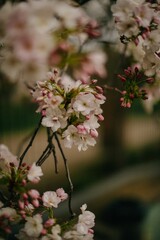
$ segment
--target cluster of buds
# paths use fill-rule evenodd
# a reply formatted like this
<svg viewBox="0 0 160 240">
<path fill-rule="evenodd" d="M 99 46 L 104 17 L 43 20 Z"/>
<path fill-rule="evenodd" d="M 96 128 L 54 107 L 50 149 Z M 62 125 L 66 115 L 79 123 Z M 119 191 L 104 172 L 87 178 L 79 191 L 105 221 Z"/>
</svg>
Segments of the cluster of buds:
<svg viewBox="0 0 160 240">
<path fill-rule="evenodd" d="M 155 81 L 154 80 L 153 78 L 146 78 L 142 72 L 141 73 L 137 67 L 133 68 L 129 67 L 128 68 L 124 70 L 124 74 L 122 75 L 119 74 L 118 76 L 122 83 L 124 88 L 122 92 L 122 96 L 120 99 L 122 108 L 123 107 L 131 108 L 132 102 L 136 99 L 140 99 L 144 100 L 148 99 L 147 95 L 147 91 L 144 89 L 142 89 L 142 84 L 145 83 L 151 84 Z"/>
<path fill-rule="evenodd" d="M 98 133 L 96 129 L 100 126 L 98 122 L 103 120 L 101 104 L 105 103 L 105 97 L 103 94 L 103 89 L 100 87 L 95 85 L 96 80 L 92 80 L 90 85 L 84 84 L 80 81 L 74 81 L 67 76 L 60 77 L 59 72 L 55 69 L 47 74 L 47 80 L 41 81 L 37 83 L 35 89 L 32 93 L 34 99 L 39 105 L 37 112 L 41 113 L 43 117 L 42 121 L 42 125 L 46 127 L 50 127 L 52 131 L 58 133 L 62 137 L 65 147 L 70 148 L 74 145 L 78 146 L 78 150 L 86 150 L 89 145 L 94 147 Z"/>
</svg>

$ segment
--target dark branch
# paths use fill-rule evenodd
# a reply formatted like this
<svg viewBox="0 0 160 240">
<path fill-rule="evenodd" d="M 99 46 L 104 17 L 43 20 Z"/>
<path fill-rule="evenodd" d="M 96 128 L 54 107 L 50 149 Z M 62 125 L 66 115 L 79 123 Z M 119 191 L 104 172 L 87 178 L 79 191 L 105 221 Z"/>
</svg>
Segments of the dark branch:
<svg viewBox="0 0 160 240">
<path fill-rule="evenodd" d="M 75 215 L 72 210 L 71 204 L 72 198 L 73 188 L 73 184 L 71 180 L 70 173 L 66 157 L 65 156 L 59 140 L 57 134 L 55 133 L 54 135 L 58 145 L 60 151 L 63 158 L 64 164 L 65 166 L 66 176 L 68 180 L 70 188 L 69 195 L 69 199 L 68 203 L 69 211 L 71 215 L 71 217 L 74 217 Z"/>
<path fill-rule="evenodd" d="M 19 167 L 20 167 L 26 154 L 31 146 L 32 146 L 34 140 L 40 128 L 43 116 L 42 118 L 41 116 L 41 118 L 36 129 L 35 130 L 31 139 L 29 143 L 26 148 L 22 154 L 19 159 L 20 160 L 19 163 Z"/>
</svg>

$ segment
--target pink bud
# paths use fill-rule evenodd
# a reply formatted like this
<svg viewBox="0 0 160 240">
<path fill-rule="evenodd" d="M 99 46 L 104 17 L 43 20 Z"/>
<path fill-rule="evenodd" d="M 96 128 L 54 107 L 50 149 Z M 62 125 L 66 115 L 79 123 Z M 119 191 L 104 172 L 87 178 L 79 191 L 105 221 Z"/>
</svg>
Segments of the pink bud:
<svg viewBox="0 0 160 240">
<path fill-rule="evenodd" d="M 20 212 L 22 218 L 25 219 L 26 218 L 26 214 L 23 210 L 23 212 Z"/>
<path fill-rule="evenodd" d="M 126 81 L 126 78 L 123 76 L 119 74 L 117 75 L 123 83 L 124 82 Z"/>
<path fill-rule="evenodd" d="M 132 93 L 129 94 L 130 99 L 134 99 L 134 94 Z"/>
<path fill-rule="evenodd" d="M 125 91 L 122 91 L 123 96 L 124 95 L 128 92 L 124 90 Z"/>
<path fill-rule="evenodd" d="M 27 200 L 24 201 L 25 206 L 28 206 L 29 205 L 29 201 Z"/>
<path fill-rule="evenodd" d="M 102 87 L 98 86 L 96 86 L 96 90 L 100 93 L 103 94 L 103 91 Z"/>
<path fill-rule="evenodd" d="M 47 230 L 46 229 L 42 229 L 41 233 L 42 235 L 46 235 L 47 234 Z"/>
<path fill-rule="evenodd" d="M 39 198 L 40 194 L 37 190 L 33 189 L 32 189 L 28 191 L 28 195 L 32 198 L 36 199 Z"/>
<path fill-rule="evenodd" d="M 39 205 L 39 200 L 37 199 L 33 199 L 32 202 L 33 206 L 37 208 L 38 206 L 39 208 L 40 203 Z"/>
<path fill-rule="evenodd" d="M 104 95 L 100 94 L 96 94 L 95 97 L 100 100 L 105 100 L 105 99 Z"/>
<path fill-rule="evenodd" d="M 53 95 L 53 93 L 51 92 L 48 93 L 48 98 L 51 98 Z"/>
<path fill-rule="evenodd" d="M 89 120 L 90 119 L 90 115 L 86 115 L 86 120 Z"/>
<path fill-rule="evenodd" d="M 84 134 L 88 133 L 87 132 L 84 126 L 80 124 L 80 125 L 77 126 L 78 133 Z"/>
<path fill-rule="evenodd" d="M 92 129 L 90 130 L 90 134 L 93 138 L 97 138 L 98 137 L 98 133 L 96 129 Z"/>
<path fill-rule="evenodd" d="M 126 103 L 124 102 L 122 102 L 121 105 L 122 107 L 126 107 Z"/>
<path fill-rule="evenodd" d="M 52 226 L 54 223 L 55 225 L 55 219 L 51 218 L 47 220 L 44 224 L 45 227 L 48 228 Z"/>
<path fill-rule="evenodd" d="M 130 75 L 131 72 L 127 69 L 125 69 L 124 72 L 127 76 Z"/>
<path fill-rule="evenodd" d="M 26 193 L 22 193 L 24 194 L 22 195 L 24 200 L 28 199 L 28 195 Z"/>
<path fill-rule="evenodd" d="M 130 108 L 131 107 L 131 103 L 129 102 L 127 102 L 126 107 Z"/>
<path fill-rule="evenodd" d="M 139 71 L 138 67 L 136 65 L 134 69 L 135 73 L 138 73 Z"/>
<path fill-rule="evenodd" d="M 139 39 L 137 38 L 135 38 L 134 42 L 136 46 L 139 44 Z"/>
<path fill-rule="evenodd" d="M 103 115 L 100 114 L 97 116 L 99 121 L 103 121 L 104 119 Z"/>
<path fill-rule="evenodd" d="M 89 229 L 88 232 L 89 233 L 94 234 L 94 230 L 93 229 Z"/>
<path fill-rule="evenodd" d="M 43 117 L 46 116 L 46 110 L 42 110 L 41 113 Z"/>
<path fill-rule="evenodd" d="M 23 210 L 25 206 L 23 201 L 20 201 L 20 199 L 18 203 L 20 208 L 21 209 Z"/>
<path fill-rule="evenodd" d="M 25 179 L 22 180 L 22 185 L 25 186 L 26 186 L 27 183 Z"/>
</svg>

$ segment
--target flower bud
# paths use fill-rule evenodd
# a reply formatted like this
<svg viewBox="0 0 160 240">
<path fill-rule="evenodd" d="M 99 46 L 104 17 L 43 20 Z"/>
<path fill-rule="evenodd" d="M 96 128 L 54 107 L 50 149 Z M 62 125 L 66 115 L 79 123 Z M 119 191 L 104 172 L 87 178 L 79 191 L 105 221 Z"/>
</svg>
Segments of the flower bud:
<svg viewBox="0 0 160 240">
<path fill-rule="evenodd" d="M 123 83 L 124 82 L 126 81 L 126 78 L 123 76 L 119 74 L 117 75 Z"/>
<path fill-rule="evenodd" d="M 28 195 L 26 193 L 22 193 L 24 194 L 22 195 L 24 200 L 28 199 Z"/>
<path fill-rule="evenodd" d="M 39 200 L 38 199 L 34 199 L 33 198 L 32 203 L 35 208 L 38 208 L 40 204 L 39 205 Z"/>
<path fill-rule="evenodd" d="M 42 235 L 46 235 L 47 234 L 47 230 L 43 228 L 41 232 Z"/>
<path fill-rule="evenodd" d="M 28 195 L 32 198 L 34 199 L 38 199 L 40 195 L 40 194 L 37 190 L 33 189 L 32 189 L 28 191 Z"/>
<path fill-rule="evenodd" d="M 103 115 L 99 114 L 98 116 L 98 120 L 101 121 L 105 120 L 104 119 Z"/>
<path fill-rule="evenodd" d="M 19 204 L 20 209 L 23 210 L 25 206 L 24 202 L 19 200 L 18 204 Z"/>
<path fill-rule="evenodd" d="M 97 130 L 93 129 L 90 130 L 90 134 L 93 138 L 97 138 L 98 137 L 98 133 Z"/>
<path fill-rule="evenodd" d="M 51 218 L 47 220 L 44 224 L 45 227 L 48 228 L 52 226 L 54 223 L 55 225 L 55 219 Z"/>
</svg>

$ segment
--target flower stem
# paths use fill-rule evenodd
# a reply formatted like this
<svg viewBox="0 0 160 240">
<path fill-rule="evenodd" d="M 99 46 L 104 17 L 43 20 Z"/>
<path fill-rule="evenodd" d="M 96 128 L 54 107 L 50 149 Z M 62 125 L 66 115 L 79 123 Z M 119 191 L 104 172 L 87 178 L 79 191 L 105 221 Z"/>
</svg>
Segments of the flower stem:
<svg viewBox="0 0 160 240">
<path fill-rule="evenodd" d="M 74 214 L 72 208 L 71 204 L 72 200 L 73 186 L 73 182 L 72 184 L 70 173 L 69 168 L 66 157 L 65 156 L 59 140 L 57 134 L 55 133 L 54 135 L 60 151 L 63 158 L 64 164 L 65 166 L 66 176 L 68 180 L 70 188 L 69 195 L 68 205 L 70 214 L 71 214 L 71 218 L 72 218 L 75 216 L 75 212 Z"/>
</svg>

